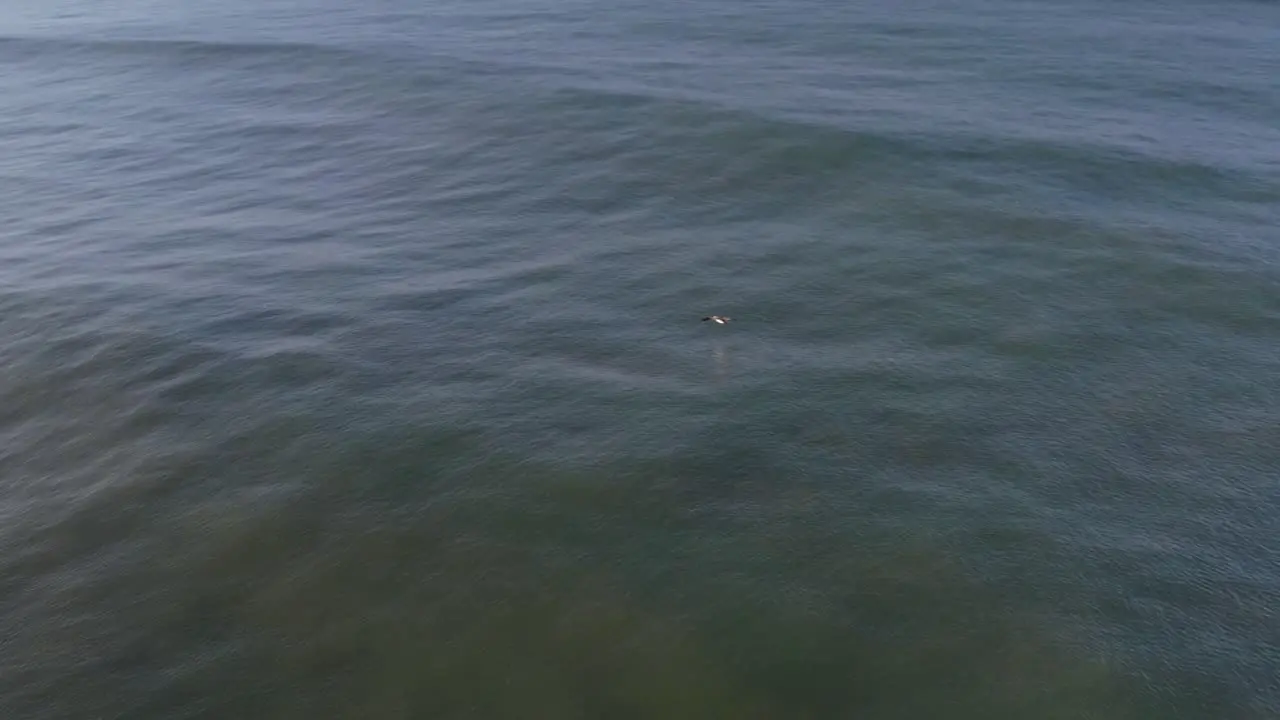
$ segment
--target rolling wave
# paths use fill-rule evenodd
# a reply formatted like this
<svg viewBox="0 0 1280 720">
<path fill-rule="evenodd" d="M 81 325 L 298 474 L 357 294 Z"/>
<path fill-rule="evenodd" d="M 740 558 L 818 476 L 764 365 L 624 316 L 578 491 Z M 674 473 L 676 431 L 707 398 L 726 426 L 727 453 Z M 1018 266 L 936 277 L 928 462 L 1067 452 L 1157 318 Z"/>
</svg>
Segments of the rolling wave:
<svg viewBox="0 0 1280 720">
<path fill-rule="evenodd" d="M 986 25 L 972 18 L 866 26 L 858 49 L 810 17 L 798 31 L 753 31 L 743 6 L 676 33 L 632 15 L 511 35 L 528 14 L 481 9 L 440 20 L 466 41 L 395 16 L 414 32 L 316 35 L 278 23 L 261 32 L 190 29 L 146 37 L 9 35 L 0 42 L 12 112 L 1 122 L 0 211 L 8 218 L 0 266 L 0 606 L 9 643 L 0 703 L 13 717 L 388 714 L 466 715 L 469 690 L 525 678 L 486 708 L 495 717 L 535 708 L 560 717 L 647 707 L 654 716 L 934 715 L 964 706 L 986 716 L 1172 716 L 1186 706 L 1226 718 L 1244 696 L 1271 704 L 1267 611 L 1280 587 L 1274 566 L 1275 390 L 1280 177 L 1254 113 L 1232 114 L 1261 87 L 1252 76 L 1228 97 L 1206 97 L 1230 76 L 1200 78 L 1182 98 L 1158 62 L 1081 84 L 1076 65 L 1022 67 L 1009 36 L 954 67 L 938 67 Z M 688 51 L 655 58 L 627 54 L 658 35 Z M 1155 97 L 1185 111 L 1156 128 L 1145 103 Z M 713 311 L 736 319 L 713 334 L 697 318 Z M 1136 679 L 1154 672 L 1169 703 Z M 814 37 L 830 54 L 811 67 Z M 610 36 L 635 19 L 635 38 Z M 749 51 L 709 52 L 745 40 Z"/>
</svg>

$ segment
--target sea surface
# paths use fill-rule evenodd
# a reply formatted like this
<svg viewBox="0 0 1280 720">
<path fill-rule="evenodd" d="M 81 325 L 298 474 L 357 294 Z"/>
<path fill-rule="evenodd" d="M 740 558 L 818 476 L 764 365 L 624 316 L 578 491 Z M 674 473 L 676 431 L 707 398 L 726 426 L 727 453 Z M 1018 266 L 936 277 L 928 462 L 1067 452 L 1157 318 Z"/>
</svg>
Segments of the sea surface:
<svg viewBox="0 0 1280 720">
<path fill-rule="evenodd" d="M 0 0 L 0 716 L 8 720 L 504 719 L 1261 720 L 1280 718 L 1280 3 L 1233 0 L 611 0 L 225 0 Z"/>
</svg>

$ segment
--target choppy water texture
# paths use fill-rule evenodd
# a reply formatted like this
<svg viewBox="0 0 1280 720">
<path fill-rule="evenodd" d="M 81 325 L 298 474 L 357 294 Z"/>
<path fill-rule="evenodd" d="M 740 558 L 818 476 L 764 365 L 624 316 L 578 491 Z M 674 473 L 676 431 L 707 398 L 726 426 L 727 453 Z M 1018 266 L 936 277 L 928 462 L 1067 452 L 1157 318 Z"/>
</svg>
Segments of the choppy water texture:
<svg viewBox="0 0 1280 720">
<path fill-rule="evenodd" d="M 0 15 L 0 714 L 6 718 L 860 718 L 1276 718 L 1280 700 L 1280 5 L 1258 2 L 987 0 L 863 4 L 813 0 L 516 3 L 511 1 L 2 2 Z M 712 312 L 734 317 L 725 328 L 698 321 Z"/>
</svg>

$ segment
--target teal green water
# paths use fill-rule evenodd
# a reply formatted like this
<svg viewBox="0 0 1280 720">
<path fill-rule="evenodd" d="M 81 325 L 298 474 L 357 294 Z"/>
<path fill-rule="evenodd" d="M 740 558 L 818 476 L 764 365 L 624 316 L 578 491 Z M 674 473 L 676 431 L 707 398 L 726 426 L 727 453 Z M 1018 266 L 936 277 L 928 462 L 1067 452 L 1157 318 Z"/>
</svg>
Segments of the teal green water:
<svg viewBox="0 0 1280 720">
<path fill-rule="evenodd" d="M 213 4 L 1 1 L 0 21 L 0 649 L 0 716 L 35 720 L 213 718 L 1117 718 L 1262 719 L 1280 714 L 1280 12 L 1275 3 L 964 1 L 893 3 L 559 3 L 280 0 Z M 712 312 L 734 317 L 724 328 L 698 321 Z"/>
</svg>

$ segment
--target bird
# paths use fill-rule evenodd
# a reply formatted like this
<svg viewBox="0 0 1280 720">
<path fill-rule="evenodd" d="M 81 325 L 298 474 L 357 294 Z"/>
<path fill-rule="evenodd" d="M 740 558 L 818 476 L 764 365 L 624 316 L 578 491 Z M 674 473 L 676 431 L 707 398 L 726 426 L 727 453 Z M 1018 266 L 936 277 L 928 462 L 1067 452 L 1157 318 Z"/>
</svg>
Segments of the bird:
<svg viewBox="0 0 1280 720">
<path fill-rule="evenodd" d="M 703 322 L 707 321 L 711 321 L 717 324 L 723 325 L 728 323 L 732 319 L 726 316 L 716 315 L 711 315 L 703 318 L 702 319 Z"/>
</svg>

